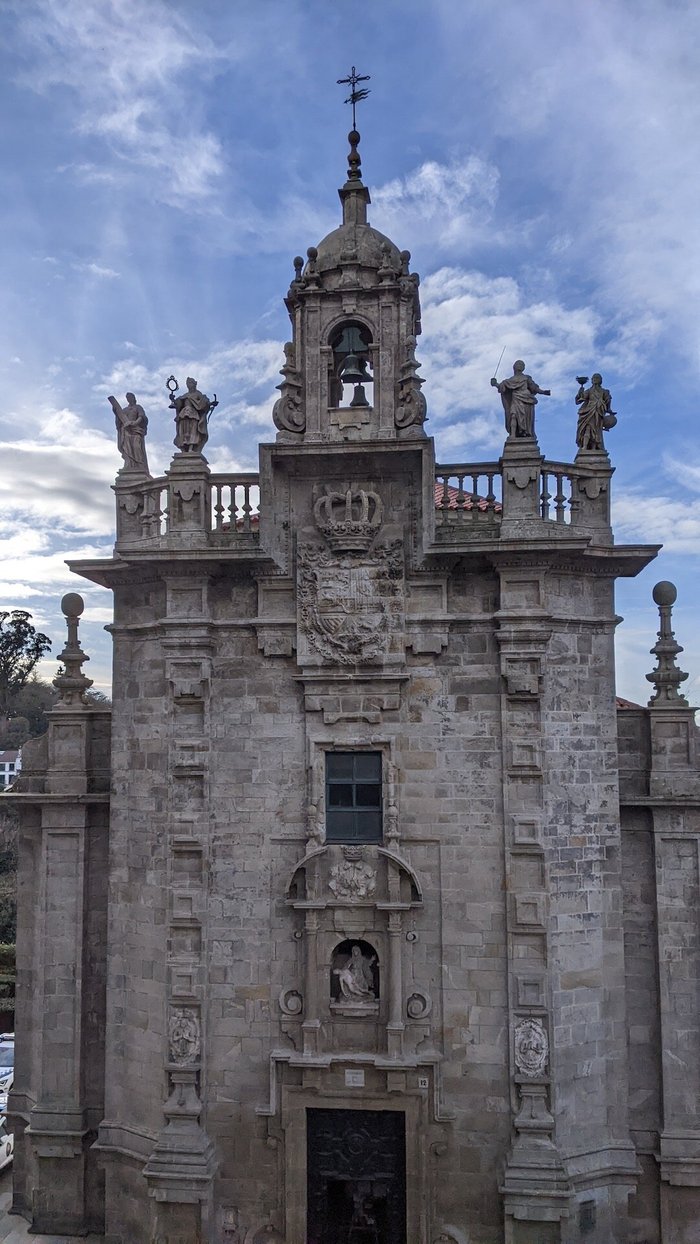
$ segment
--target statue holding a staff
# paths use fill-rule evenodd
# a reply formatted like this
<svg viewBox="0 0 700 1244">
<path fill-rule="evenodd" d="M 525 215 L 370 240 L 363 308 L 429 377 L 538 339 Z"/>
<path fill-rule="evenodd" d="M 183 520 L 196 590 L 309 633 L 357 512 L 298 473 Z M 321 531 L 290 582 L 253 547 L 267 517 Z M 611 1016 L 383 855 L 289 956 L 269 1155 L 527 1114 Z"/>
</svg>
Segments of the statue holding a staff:
<svg viewBox="0 0 700 1244">
<path fill-rule="evenodd" d="M 170 407 L 175 410 L 176 432 L 173 444 L 184 453 L 201 454 L 208 439 L 208 418 L 218 404 L 216 396 L 211 400 L 197 389 L 197 380 L 188 376 L 186 382 L 187 390 L 183 395 L 175 396 L 179 386 L 172 374 L 167 381 L 167 387 L 170 394 Z"/>
</svg>

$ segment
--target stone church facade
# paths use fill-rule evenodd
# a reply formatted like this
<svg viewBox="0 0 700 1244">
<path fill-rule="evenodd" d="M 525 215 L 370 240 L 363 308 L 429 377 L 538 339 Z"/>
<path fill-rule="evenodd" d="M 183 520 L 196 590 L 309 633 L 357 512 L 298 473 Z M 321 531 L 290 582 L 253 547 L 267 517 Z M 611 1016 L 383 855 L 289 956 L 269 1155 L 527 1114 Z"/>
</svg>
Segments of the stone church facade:
<svg viewBox="0 0 700 1244">
<path fill-rule="evenodd" d="M 86 704 L 77 594 L 63 599 L 69 629 L 48 736 L 28 747 L 13 798 L 21 809 L 16 1078 L 10 1104 L 16 1139 L 14 1208 L 39 1233 L 96 1234 L 108 1244 L 612 1244 L 696 1244 L 700 1237 L 700 893 L 700 767 L 694 713 L 680 693 L 669 584 L 655 590 L 661 616 L 650 707 L 620 706 L 614 695 L 615 578 L 636 575 L 658 550 L 614 543 L 610 522 L 611 464 L 600 437 L 569 464 L 546 461 L 531 426 L 513 423 L 498 462 L 436 465 L 415 353 L 421 301 L 409 257 L 369 224 L 354 133 L 347 181 L 340 191 L 344 223 L 299 261 L 286 300 L 292 325 L 274 417 L 277 440 L 260 446 L 260 475 L 214 475 L 201 451 L 207 420 L 176 404 L 180 448 L 164 478 L 152 478 L 133 452 L 116 480 L 117 539 L 113 560 L 75 564 L 75 571 L 115 592 L 113 709 Z"/>
</svg>

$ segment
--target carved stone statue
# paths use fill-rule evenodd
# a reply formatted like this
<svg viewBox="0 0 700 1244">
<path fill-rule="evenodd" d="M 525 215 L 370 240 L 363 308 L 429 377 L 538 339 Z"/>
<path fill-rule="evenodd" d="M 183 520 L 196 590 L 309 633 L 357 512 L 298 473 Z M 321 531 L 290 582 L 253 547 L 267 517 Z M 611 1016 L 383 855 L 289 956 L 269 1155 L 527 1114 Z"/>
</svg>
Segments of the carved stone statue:
<svg viewBox="0 0 700 1244">
<path fill-rule="evenodd" d="M 349 1001 L 357 1003 L 362 1001 L 369 1002 L 374 1001 L 375 997 L 372 968 L 376 960 L 376 956 L 369 957 L 363 956 L 360 945 L 356 944 L 352 948 L 351 954 L 342 967 L 333 969 L 333 974 L 337 976 L 343 998 Z"/>
<path fill-rule="evenodd" d="M 415 336 L 410 336 L 406 343 L 406 358 L 401 367 L 399 382 L 399 391 L 397 408 L 395 414 L 395 423 L 398 428 L 405 428 L 414 425 L 422 425 L 427 417 L 427 405 L 425 397 L 421 391 L 421 387 L 424 382 L 418 374 L 419 365 L 416 361 L 415 354 L 416 340 Z"/>
<path fill-rule="evenodd" d="M 504 410 L 506 431 L 509 439 L 535 438 L 534 419 L 537 401 L 536 394 L 551 396 L 551 391 L 543 389 L 525 372 L 525 362 L 517 359 L 513 365 L 513 376 L 498 382 L 495 377 L 491 379 L 491 385 L 497 388 L 501 396 Z"/>
<path fill-rule="evenodd" d="M 514 1048 L 516 1069 L 523 1075 L 530 1077 L 537 1077 L 546 1073 L 549 1050 L 548 1037 L 540 1019 L 524 1020 L 518 1022 L 515 1027 L 514 1038 Z"/>
<path fill-rule="evenodd" d="M 110 396 L 108 400 L 114 412 L 117 435 L 117 445 L 124 462 L 124 469 L 149 475 L 145 443 L 148 421 L 142 406 L 136 402 L 135 395 L 129 391 L 126 395 L 126 406 L 122 407 L 114 396 Z"/>
<path fill-rule="evenodd" d="M 293 343 L 287 342 L 284 347 L 285 362 L 281 370 L 283 382 L 277 386 L 281 394 L 275 403 L 273 409 L 273 420 L 279 431 L 298 433 L 303 433 L 306 425 L 305 416 L 302 406 L 302 384 L 295 362 L 295 352 Z"/>
<path fill-rule="evenodd" d="M 216 404 L 198 390 L 196 380 L 189 376 L 186 381 L 187 390 L 186 394 L 175 397 L 174 390 L 171 394 L 170 407 L 176 411 L 176 433 L 173 443 L 183 452 L 200 454 L 208 439 L 208 416 Z"/>
<path fill-rule="evenodd" d="M 587 377 L 577 377 L 579 388 L 575 398 L 576 404 L 579 408 L 576 435 L 576 444 L 583 450 L 604 450 L 603 431 L 614 427 L 617 422 L 616 414 L 611 408 L 611 392 L 602 386 L 602 377 L 598 372 L 592 375 L 590 388 L 586 389 Z"/>
<path fill-rule="evenodd" d="M 195 1011 L 180 1007 L 171 1014 L 168 1028 L 169 1054 L 171 1062 L 185 1065 L 196 1061 L 200 1052 L 200 1032 L 199 1017 Z"/>
</svg>

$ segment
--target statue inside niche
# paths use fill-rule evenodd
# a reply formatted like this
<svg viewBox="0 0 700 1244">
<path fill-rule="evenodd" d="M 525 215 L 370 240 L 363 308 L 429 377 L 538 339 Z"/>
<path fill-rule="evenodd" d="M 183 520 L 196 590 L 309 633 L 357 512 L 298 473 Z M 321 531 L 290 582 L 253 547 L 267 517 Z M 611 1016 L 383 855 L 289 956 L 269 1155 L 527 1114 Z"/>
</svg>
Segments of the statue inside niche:
<svg viewBox="0 0 700 1244">
<path fill-rule="evenodd" d="M 336 954 L 337 964 L 332 970 L 333 976 L 337 977 L 340 989 L 341 999 L 353 1004 L 374 1003 L 376 998 L 374 981 L 375 977 L 373 969 L 377 962 L 377 955 L 365 956 L 359 943 L 354 943 L 349 954 Z"/>
</svg>

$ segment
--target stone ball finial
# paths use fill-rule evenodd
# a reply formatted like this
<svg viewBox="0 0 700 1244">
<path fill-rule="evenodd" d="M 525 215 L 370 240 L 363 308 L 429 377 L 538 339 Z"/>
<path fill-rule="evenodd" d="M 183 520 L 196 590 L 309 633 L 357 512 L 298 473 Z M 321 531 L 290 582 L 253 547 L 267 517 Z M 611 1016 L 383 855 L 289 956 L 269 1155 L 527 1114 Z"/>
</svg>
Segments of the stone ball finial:
<svg viewBox="0 0 700 1244">
<path fill-rule="evenodd" d="M 316 260 L 318 255 L 318 251 L 316 247 L 310 246 L 307 250 L 308 259 L 312 261 Z"/>
<path fill-rule="evenodd" d="M 77 619 L 82 615 L 85 606 L 83 598 L 77 593 L 71 592 L 64 595 L 61 601 L 61 609 L 65 617 L 69 619 Z"/>
<path fill-rule="evenodd" d="M 359 132 L 355 129 L 352 129 L 348 134 L 348 141 L 352 146 L 356 146 L 360 142 L 361 136 Z"/>
<path fill-rule="evenodd" d="M 677 598 L 677 590 L 674 584 L 669 581 L 661 581 L 654 586 L 652 593 L 653 600 L 657 606 L 673 606 Z"/>
</svg>

